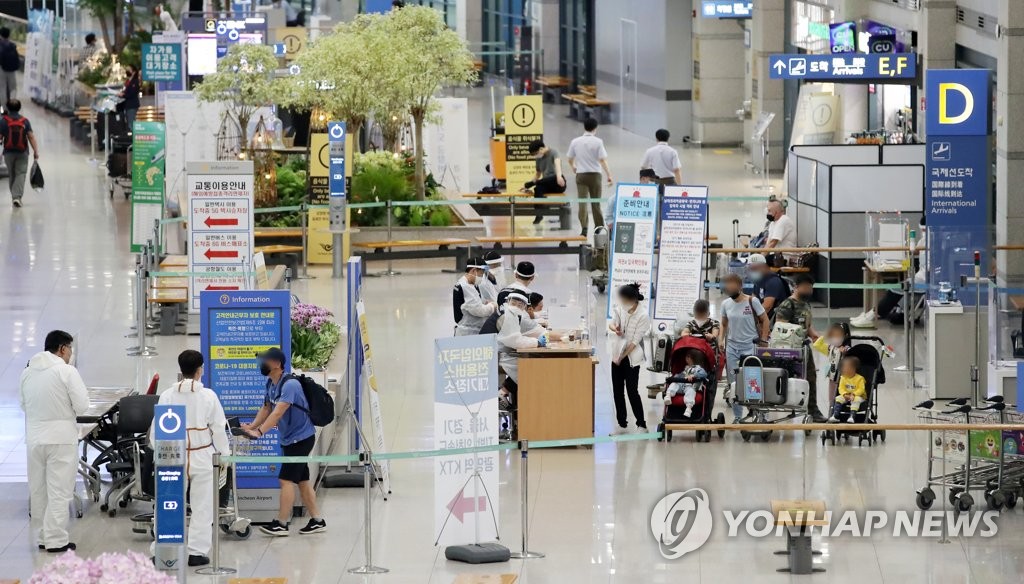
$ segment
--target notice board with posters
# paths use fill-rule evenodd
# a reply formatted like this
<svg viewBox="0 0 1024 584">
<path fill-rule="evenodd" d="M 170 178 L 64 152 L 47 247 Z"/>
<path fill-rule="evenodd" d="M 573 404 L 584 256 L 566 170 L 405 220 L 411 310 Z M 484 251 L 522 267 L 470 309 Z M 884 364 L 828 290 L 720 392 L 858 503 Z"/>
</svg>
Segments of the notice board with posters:
<svg viewBox="0 0 1024 584">
<path fill-rule="evenodd" d="M 611 248 L 607 317 L 611 319 L 611 304 L 619 287 L 627 284 L 638 283 L 642 294 L 647 300 L 651 298 L 655 238 L 658 209 L 658 184 L 617 184 L 616 201 Z"/>
<path fill-rule="evenodd" d="M 200 292 L 200 344 L 205 363 L 203 383 L 217 394 L 228 418 L 237 417 L 244 423 L 250 422 L 264 403 L 267 378 L 260 374 L 257 356 L 272 347 L 279 347 L 290 361 L 291 347 L 290 292 L 283 290 L 257 290 L 251 291 Z M 236 465 L 241 508 L 276 511 L 278 486 L 277 475 L 279 468 L 276 463 L 261 464 L 248 463 Z M 278 433 L 276 427 L 257 440 L 246 441 L 247 455 L 280 456 Z"/>
<path fill-rule="evenodd" d="M 136 121 L 133 126 L 133 145 L 131 161 L 132 190 L 131 197 L 131 228 L 130 249 L 131 253 L 139 253 L 148 240 L 153 238 L 154 222 L 162 219 L 164 206 L 164 186 L 166 151 L 164 122 Z M 161 249 L 162 242 L 154 242 Z"/>
<path fill-rule="evenodd" d="M 699 298 L 703 288 L 704 241 L 706 232 L 708 186 L 665 186 L 665 194 L 660 212 L 660 241 L 654 321 L 659 332 L 666 331 L 680 314 L 692 314 L 693 303 Z"/>
<path fill-rule="evenodd" d="M 536 174 L 536 159 L 528 153 L 530 142 L 543 138 L 543 103 L 541 95 L 513 95 L 505 97 L 504 113 L 506 148 L 506 183 L 508 191 L 518 191 L 527 182 L 533 180 Z"/>
</svg>

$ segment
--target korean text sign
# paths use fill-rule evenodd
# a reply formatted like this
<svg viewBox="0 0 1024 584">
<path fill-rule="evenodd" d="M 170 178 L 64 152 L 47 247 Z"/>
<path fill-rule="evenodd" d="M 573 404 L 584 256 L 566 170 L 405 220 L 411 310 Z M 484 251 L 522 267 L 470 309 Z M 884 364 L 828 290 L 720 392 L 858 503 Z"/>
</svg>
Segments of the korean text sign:
<svg viewBox="0 0 1024 584">
<path fill-rule="evenodd" d="M 617 184 L 613 236 L 611 244 L 612 255 L 610 261 L 608 318 L 611 316 L 611 304 L 614 293 L 621 286 L 633 283 L 640 283 L 640 289 L 646 298 L 651 298 L 653 266 L 653 258 L 658 212 L 658 185 L 652 184 Z"/>
</svg>

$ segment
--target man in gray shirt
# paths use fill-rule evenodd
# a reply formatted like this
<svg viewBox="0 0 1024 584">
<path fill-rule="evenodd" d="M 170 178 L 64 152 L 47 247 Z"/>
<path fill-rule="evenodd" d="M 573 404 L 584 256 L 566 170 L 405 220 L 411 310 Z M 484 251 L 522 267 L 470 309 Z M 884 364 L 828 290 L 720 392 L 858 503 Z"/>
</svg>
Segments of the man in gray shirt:
<svg viewBox="0 0 1024 584">
<path fill-rule="evenodd" d="M 665 129 L 658 129 L 655 135 L 657 144 L 646 151 L 640 169 L 653 169 L 658 177 L 656 182 L 663 186 L 670 185 L 682 184 L 681 165 L 678 152 L 668 144 L 670 133 Z"/>
<path fill-rule="evenodd" d="M 542 198 L 549 194 L 563 194 L 566 189 L 566 182 L 562 172 L 561 163 L 558 153 L 547 147 L 542 140 L 538 139 L 531 142 L 529 146 L 529 152 L 536 160 L 536 172 L 535 179 L 523 185 L 528 189 L 533 188 L 535 197 Z M 539 213 L 535 218 L 534 225 L 540 224 L 544 218 Z"/>
<path fill-rule="evenodd" d="M 744 294 L 742 290 L 742 279 L 736 274 L 728 274 L 722 281 L 722 292 L 726 297 L 721 304 L 721 333 L 726 355 L 726 370 L 730 385 L 735 382 L 735 371 L 739 366 L 739 362 L 742 357 L 753 354 L 756 345 L 767 340 L 770 327 L 767 314 L 757 298 Z M 743 408 L 735 402 L 735 394 L 732 406 L 736 422 L 743 416 Z M 734 386 L 737 395 L 741 389 Z"/>
<path fill-rule="evenodd" d="M 607 153 L 602 139 L 596 136 L 597 120 L 588 117 L 584 122 L 584 134 L 571 141 L 567 154 L 569 164 L 576 176 L 577 191 L 580 199 L 600 199 L 602 194 L 602 169 L 610 186 L 614 183 L 607 163 Z M 579 202 L 579 218 L 581 225 L 581 235 L 586 236 L 589 228 L 589 210 L 593 209 L 595 227 L 605 225 L 600 203 L 596 201 L 591 203 Z"/>
</svg>

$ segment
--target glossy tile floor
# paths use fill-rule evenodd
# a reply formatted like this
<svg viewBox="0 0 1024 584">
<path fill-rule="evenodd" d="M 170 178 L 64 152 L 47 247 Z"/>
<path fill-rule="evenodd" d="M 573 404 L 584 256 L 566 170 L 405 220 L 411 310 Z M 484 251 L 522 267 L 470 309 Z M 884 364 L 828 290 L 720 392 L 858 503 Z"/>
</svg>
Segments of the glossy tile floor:
<svg viewBox="0 0 1024 584">
<path fill-rule="evenodd" d="M 374 504 L 375 563 L 391 569 L 390 575 L 355 577 L 345 571 L 363 563 L 362 494 L 359 490 L 323 490 L 320 494 L 331 531 L 311 538 L 225 540 L 222 560 L 245 576 L 283 576 L 296 583 L 375 582 L 449 583 L 460 573 L 515 573 L 525 584 L 609 582 L 728 582 L 1019 583 L 1024 569 L 1024 519 L 1020 510 L 1003 512 L 995 538 L 910 539 L 876 534 L 870 538 L 837 537 L 815 542 L 825 574 L 796 577 L 775 572 L 785 562 L 771 553 L 783 545 L 781 538 L 729 537 L 720 510 L 763 510 L 775 498 L 822 498 L 832 510 L 913 510 L 915 489 L 924 485 L 926 442 L 924 434 L 890 433 L 886 445 L 822 447 L 816 436 L 776 435 L 767 443 L 744 443 L 735 434 L 700 445 L 687 432 L 671 443 L 641 442 L 533 452 L 530 476 L 531 548 L 546 553 L 547 558 L 474 567 L 448 562 L 433 542 L 431 462 L 426 459 L 393 463 L 394 495 Z M 198 338 L 156 337 L 157 358 L 126 358 L 133 258 L 125 252 L 130 209 L 123 199 L 108 199 L 104 174 L 88 163 L 88 155 L 68 145 L 66 122 L 28 106 L 42 146 L 47 190 L 26 195 L 26 207 L 16 211 L 0 203 L 0 450 L 0 575 L 24 579 L 51 558 L 36 551 L 28 526 L 22 418 L 17 405 L 17 380 L 28 356 L 39 349 L 46 331 L 59 326 L 81 337 L 80 369 L 91 385 L 140 384 L 155 372 L 173 380 L 175 355 L 184 347 L 198 348 Z M 431 350 L 433 338 L 450 333 L 449 291 L 454 276 L 440 272 L 445 263 L 396 264 L 402 276 L 366 280 L 367 301 L 391 451 L 426 449 L 432 446 Z M 717 523 L 707 545 L 680 560 L 663 560 L 648 525 L 653 507 L 666 493 L 697 487 L 707 490 Z M 683 150 L 687 181 L 710 184 L 713 194 L 761 197 L 756 178 L 744 172 L 742 153 Z M 535 287 L 547 295 L 555 323 L 574 324 L 588 300 L 572 258 L 534 257 L 541 273 Z M 132 534 L 126 512 L 111 520 L 89 503 L 84 518 L 72 521 L 72 535 L 84 555 L 128 549 L 145 552 L 150 541 Z M 500 516 L 504 541 L 515 549 L 519 541 L 519 457 L 511 453 L 501 457 Z M 893 373 L 881 393 L 881 420 L 895 422 L 914 420 L 911 408 L 926 392 L 908 389 L 906 375 Z M 648 140 L 609 127 L 602 129 L 618 178 L 632 177 Z M 728 242 L 734 216 L 750 231 L 760 224 L 763 205 L 758 201 L 719 201 L 712 206 L 713 232 Z M 296 282 L 293 289 L 301 299 L 330 306 L 342 315 L 343 283 L 314 268 L 315 279 Z M 560 106 L 546 109 L 548 141 L 562 151 L 579 129 Z M 597 434 L 606 435 L 613 425 L 607 366 L 600 366 L 597 384 Z M 487 99 L 473 98 L 474 142 L 486 139 Z M 879 333 L 902 348 L 901 331 L 884 327 Z M 651 425 L 658 419 L 659 403 L 650 400 L 647 409 Z M 506 221 L 488 223 L 495 232 L 509 229 Z M 189 582 L 215 582 L 213 578 L 189 575 Z M 483 155 L 479 153 L 472 168 L 483 169 Z M 481 169 L 472 176 L 482 185 L 486 179 Z"/>
</svg>

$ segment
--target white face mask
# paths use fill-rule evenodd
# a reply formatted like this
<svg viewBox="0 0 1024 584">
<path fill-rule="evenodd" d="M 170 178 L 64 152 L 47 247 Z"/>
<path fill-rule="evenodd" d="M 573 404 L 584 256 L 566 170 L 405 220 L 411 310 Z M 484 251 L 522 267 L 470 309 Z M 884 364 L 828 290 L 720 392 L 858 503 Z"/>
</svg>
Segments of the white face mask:
<svg viewBox="0 0 1024 584">
<path fill-rule="evenodd" d="M 504 267 L 499 266 L 490 269 L 491 274 L 499 281 L 504 281 Z"/>
<path fill-rule="evenodd" d="M 838 347 L 842 345 L 844 340 L 842 337 L 834 337 L 829 339 L 829 344 L 835 347 Z"/>
</svg>

